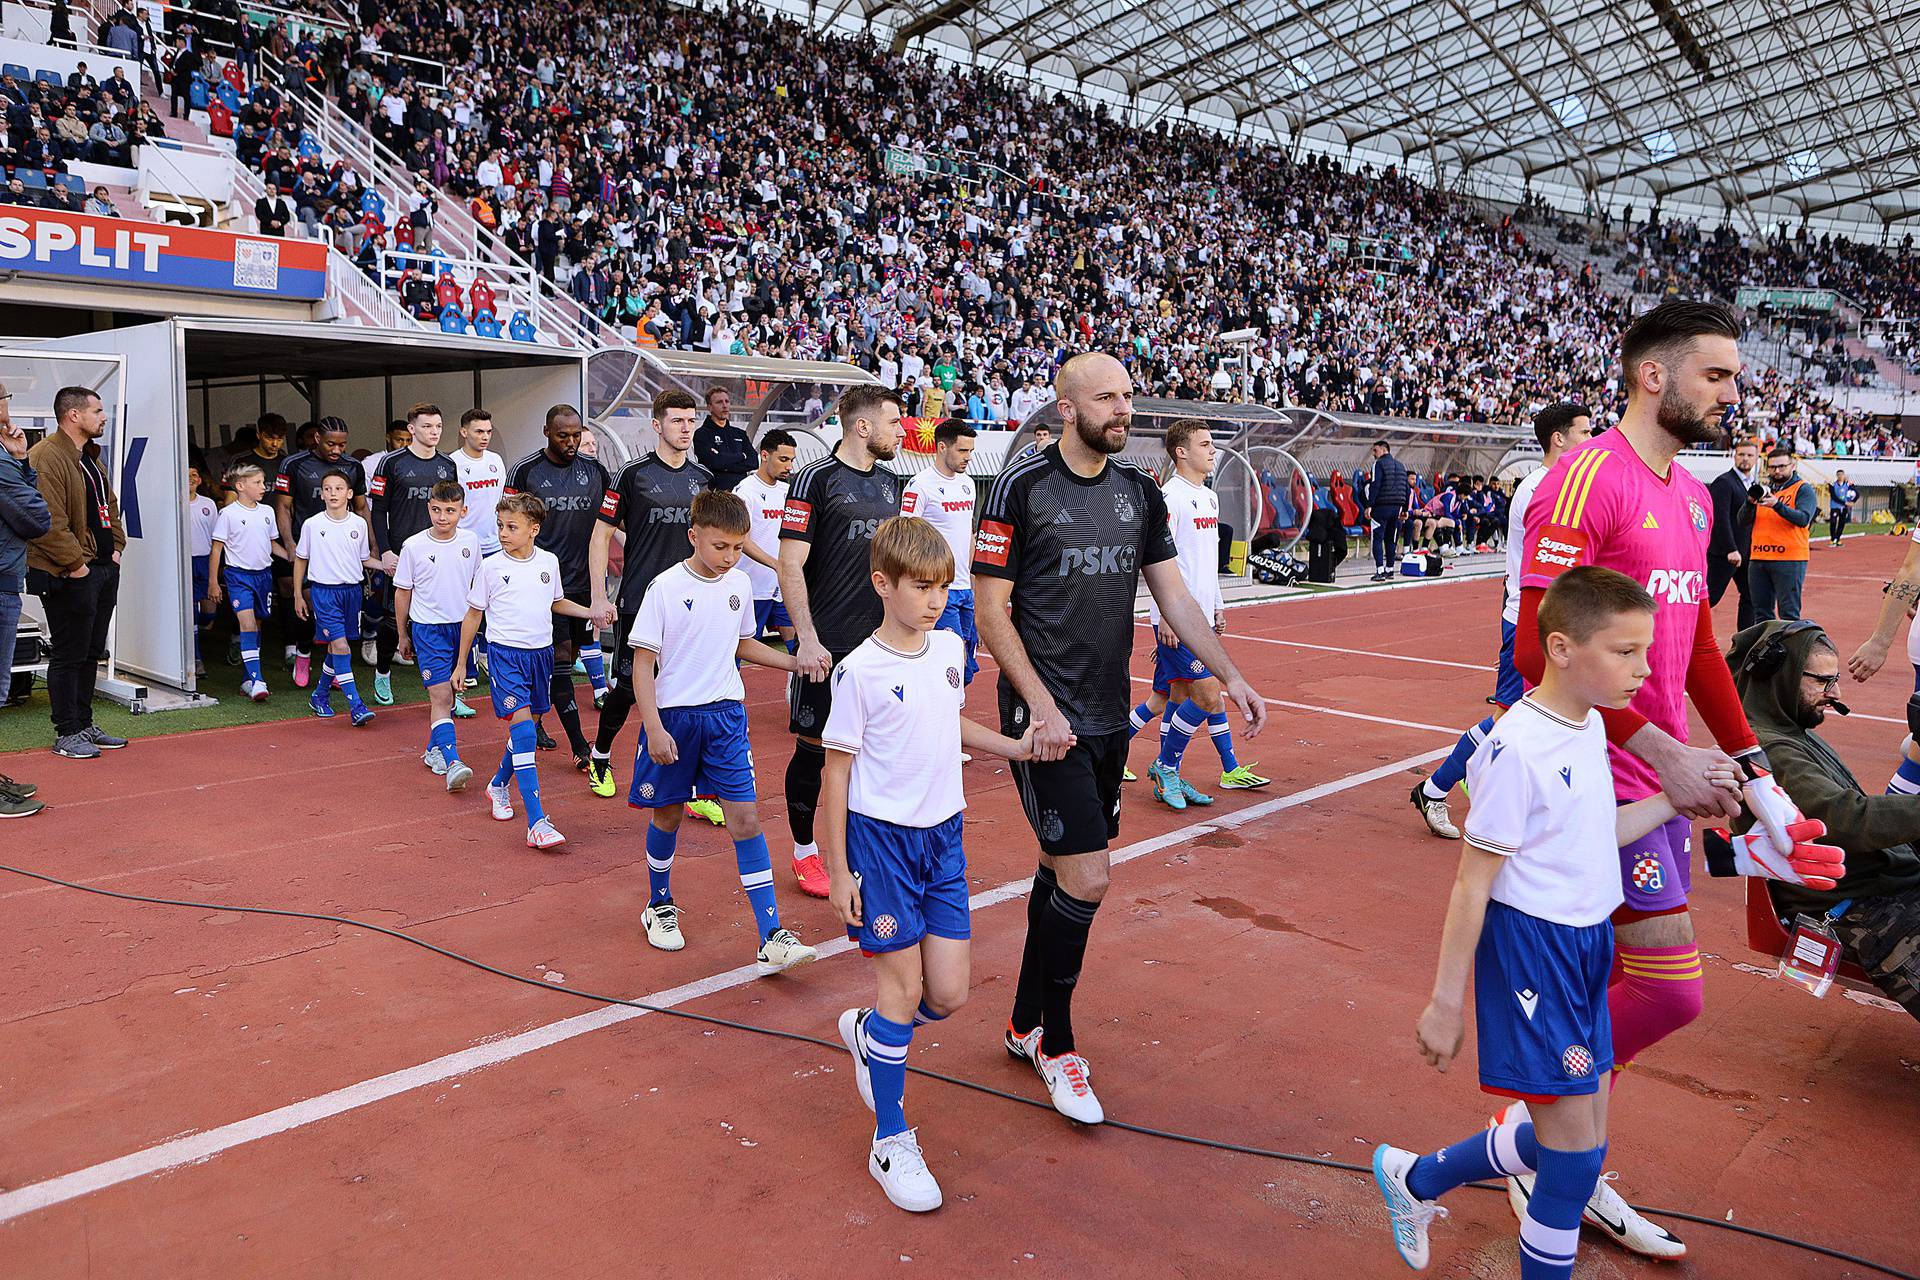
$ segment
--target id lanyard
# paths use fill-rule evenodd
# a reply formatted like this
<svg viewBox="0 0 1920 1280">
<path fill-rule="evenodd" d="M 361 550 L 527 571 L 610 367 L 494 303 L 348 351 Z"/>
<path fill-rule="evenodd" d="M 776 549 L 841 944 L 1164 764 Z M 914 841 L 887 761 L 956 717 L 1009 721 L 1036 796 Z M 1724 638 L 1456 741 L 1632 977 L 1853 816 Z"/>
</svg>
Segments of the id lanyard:
<svg viewBox="0 0 1920 1280">
<path fill-rule="evenodd" d="M 1841 918 L 1852 904 L 1849 898 L 1840 902 L 1824 914 L 1815 915 L 1801 914 L 1797 916 L 1787 949 L 1780 959 L 1778 970 L 1781 977 L 1803 987 L 1816 997 L 1824 997 L 1831 985 L 1841 959 L 1842 947 L 1832 923 Z"/>
</svg>

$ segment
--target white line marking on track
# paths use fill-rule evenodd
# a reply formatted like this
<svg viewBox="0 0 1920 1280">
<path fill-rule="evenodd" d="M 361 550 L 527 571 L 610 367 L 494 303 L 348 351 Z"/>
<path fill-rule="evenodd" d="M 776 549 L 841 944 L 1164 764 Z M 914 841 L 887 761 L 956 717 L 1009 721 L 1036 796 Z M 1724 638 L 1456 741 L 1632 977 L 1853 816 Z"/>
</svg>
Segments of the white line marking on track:
<svg viewBox="0 0 1920 1280">
<path fill-rule="evenodd" d="M 1394 726 L 1442 733 L 1457 737 L 1461 731 L 1458 727 L 1453 727 L 1409 721 L 1311 704 L 1300 703 L 1272 697 L 1262 693 L 1262 697 L 1268 706 L 1278 706 L 1300 711 Z M 1129 678 L 1135 683 L 1151 685 L 1151 678 L 1136 675 Z"/>
<path fill-rule="evenodd" d="M 1488 665 L 1436 659 L 1377 651 L 1355 649 L 1241 634 L 1229 633 L 1227 639 L 1245 641 L 1355 656 L 1362 656 L 1484 672 L 1494 671 L 1494 667 Z"/>
<path fill-rule="evenodd" d="M 176 1138 L 124 1156 L 0 1194 L 0 1223 L 157 1173 L 208 1160 L 238 1146 L 274 1136 L 377 1103 L 391 1097 L 504 1062 L 646 1014 L 627 1006 L 607 1006 L 535 1029 L 485 1043 L 196 1134 Z M 1420 753 L 1136 842 L 1111 853 L 1115 866 L 1216 831 L 1230 830 L 1433 761 L 1447 754 L 1444 748 Z M 672 1007 L 759 980 L 755 965 L 748 964 L 638 999 L 658 1007 Z M 970 909 L 978 910 L 1021 897 L 1031 888 L 1031 878 L 1022 878 L 971 896 Z M 821 960 L 854 951 L 854 943 L 841 936 L 817 947 Z"/>
</svg>

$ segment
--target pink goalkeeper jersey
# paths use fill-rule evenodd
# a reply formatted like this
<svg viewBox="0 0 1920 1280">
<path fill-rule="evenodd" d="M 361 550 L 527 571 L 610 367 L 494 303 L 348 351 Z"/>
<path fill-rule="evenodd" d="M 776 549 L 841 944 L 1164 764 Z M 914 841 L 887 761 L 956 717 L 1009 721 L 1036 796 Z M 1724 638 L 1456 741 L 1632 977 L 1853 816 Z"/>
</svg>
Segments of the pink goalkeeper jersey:
<svg viewBox="0 0 1920 1280">
<path fill-rule="evenodd" d="M 1574 449 L 1556 463 L 1527 508 L 1521 587 L 1546 587 L 1566 568 L 1590 564 L 1619 571 L 1647 588 L 1657 604 L 1654 642 L 1648 658 L 1652 673 L 1630 705 L 1633 710 L 1681 742 L 1689 737 L 1685 687 L 1702 601 L 1707 598 L 1706 557 L 1712 506 L 1708 489 L 1676 462 L 1665 479 L 1654 473 L 1619 432 L 1607 432 Z M 1617 797 L 1626 802 L 1654 794 L 1660 787 L 1652 769 L 1630 753 L 1609 745 Z"/>
</svg>

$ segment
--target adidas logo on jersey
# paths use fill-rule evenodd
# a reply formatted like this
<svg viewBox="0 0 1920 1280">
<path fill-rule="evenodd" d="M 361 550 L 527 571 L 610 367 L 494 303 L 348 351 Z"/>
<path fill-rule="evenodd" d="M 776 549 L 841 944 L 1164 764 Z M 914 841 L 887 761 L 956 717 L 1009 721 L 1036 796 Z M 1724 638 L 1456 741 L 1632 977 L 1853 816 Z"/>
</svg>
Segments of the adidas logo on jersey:
<svg viewBox="0 0 1920 1280">
<path fill-rule="evenodd" d="M 1659 526 L 1655 518 L 1651 512 L 1647 512 L 1641 526 L 1641 530 L 1658 530 Z"/>
</svg>

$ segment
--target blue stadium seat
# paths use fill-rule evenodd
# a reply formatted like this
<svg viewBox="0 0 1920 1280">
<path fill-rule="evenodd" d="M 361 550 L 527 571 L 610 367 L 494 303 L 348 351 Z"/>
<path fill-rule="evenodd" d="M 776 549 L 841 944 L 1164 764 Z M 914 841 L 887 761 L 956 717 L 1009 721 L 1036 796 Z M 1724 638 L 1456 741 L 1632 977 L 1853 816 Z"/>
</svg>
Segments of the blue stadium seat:
<svg viewBox="0 0 1920 1280">
<path fill-rule="evenodd" d="M 537 332 L 533 323 L 524 311 L 516 310 L 510 319 L 508 329 L 511 340 L 530 343 L 537 341 Z"/>
<path fill-rule="evenodd" d="M 86 184 L 78 175 L 70 174 L 60 174 L 55 177 L 54 181 L 55 185 L 66 189 L 84 198 L 87 194 Z"/>
<path fill-rule="evenodd" d="M 10 75 L 23 84 L 30 82 L 33 78 L 32 72 L 25 65 L 10 63 L 0 63 L 0 75 Z"/>
<path fill-rule="evenodd" d="M 195 73 L 190 89 L 190 104 L 192 109 L 205 110 L 210 100 L 210 90 L 206 80 L 200 73 Z"/>
<path fill-rule="evenodd" d="M 33 79 L 37 82 L 48 84 L 54 88 L 65 90 L 65 79 L 58 72 L 45 69 L 40 69 L 34 73 Z"/>
<path fill-rule="evenodd" d="M 441 310 L 439 321 L 441 330 L 446 333 L 465 334 L 468 330 L 468 322 L 458 306 L 448 306 Z"/>
<path fill-rule="evenodd" d="M 319 158 L 322 153 L 320 143 L 311 133 L 307 132 L 302 134 L 295 153 L 302 158 Z"/>
<path fill-rule="evenodd" d="M 216 87 L 216 94 L 220 102 L 231 112 L 237 113 L 241 111 L 243 106 L 243 101 L 239 93 L 234 89 L 232 85 L 223 81 Z"/>
<path fill-rule="evenodd" d="M 499 321 L 490 310 L 483 309 L 474 316 L 473 331 L 477 336 L 496 339 L 502 336 L 503 330 Z"/>
<path fill-rule="evenodd" d="M 20 166 L 15 169 L 13 176 L 19 179 L 28 190 L 43 191 L 47 189 L 47 180 L 42 171 L 24 166 Z"/>
</svg>

